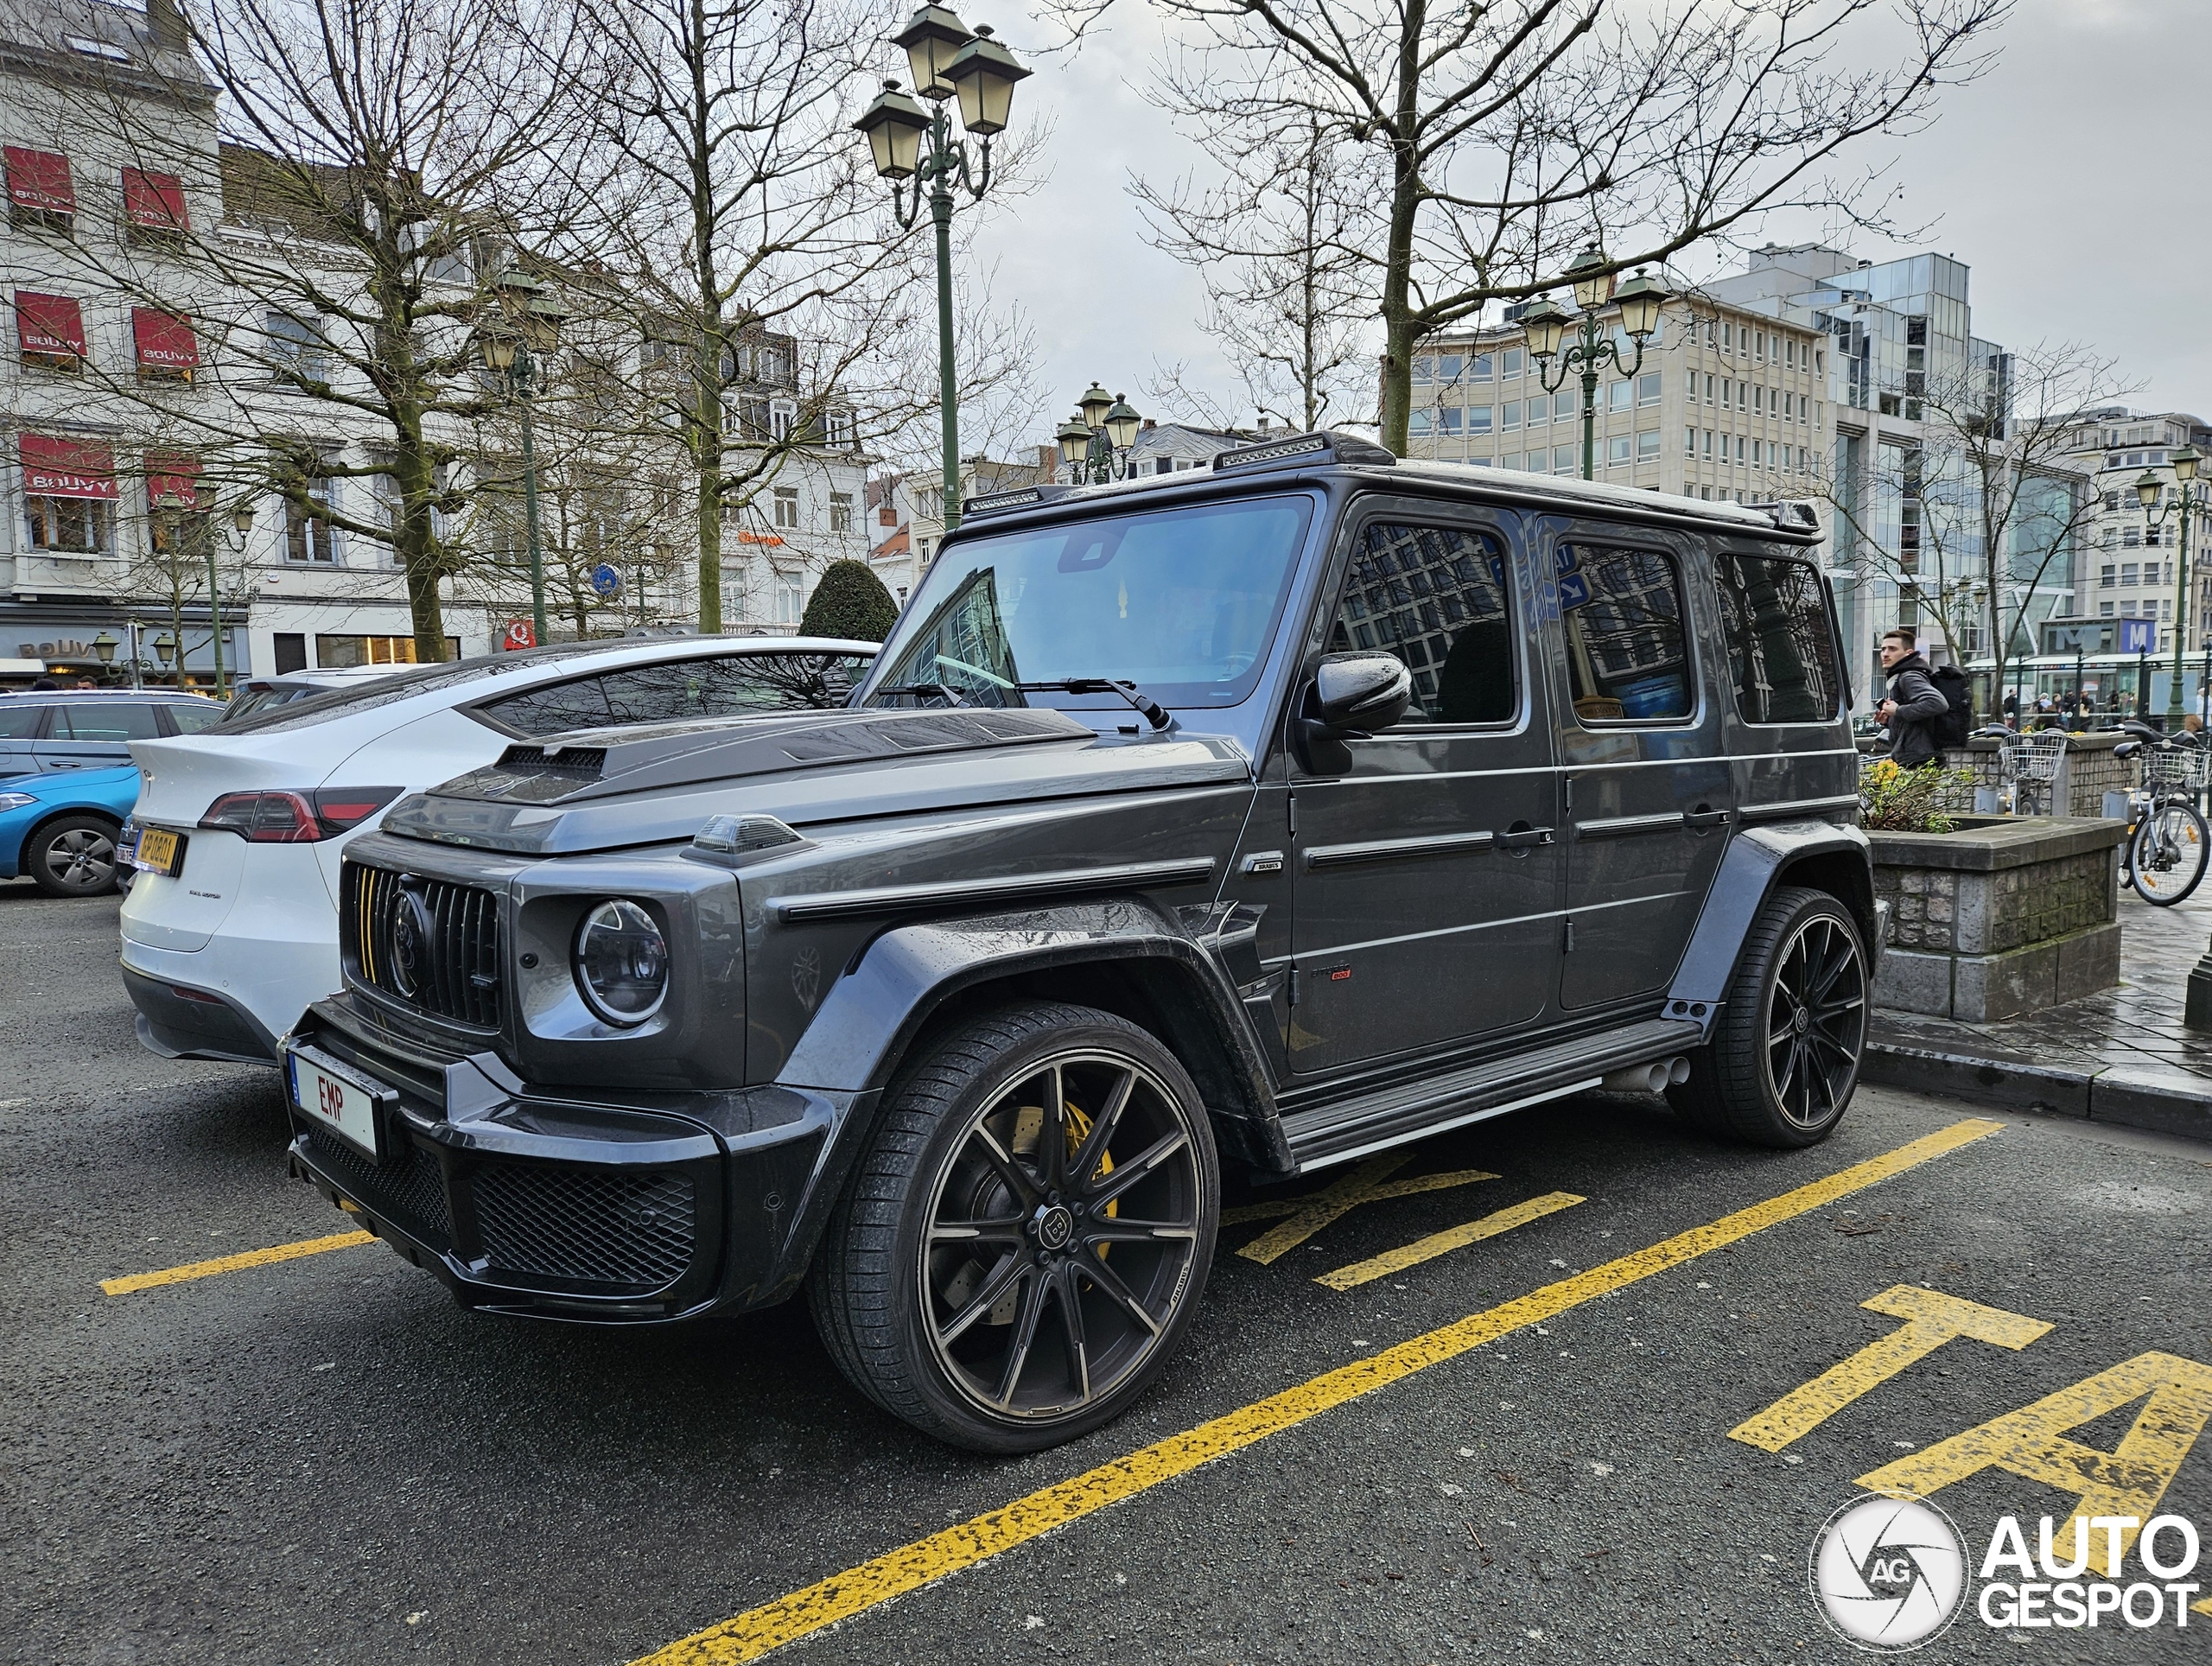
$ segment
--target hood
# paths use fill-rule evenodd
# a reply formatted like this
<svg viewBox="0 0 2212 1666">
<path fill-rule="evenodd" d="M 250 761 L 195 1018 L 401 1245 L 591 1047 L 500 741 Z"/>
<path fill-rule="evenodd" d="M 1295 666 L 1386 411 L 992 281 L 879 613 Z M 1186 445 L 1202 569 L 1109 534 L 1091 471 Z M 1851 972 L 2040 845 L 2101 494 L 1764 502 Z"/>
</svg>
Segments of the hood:
<svg viewBox="0 0 2212 1666">
<path fill-rule="evenodd" d="M 1106 736 L 1054 709 L 852 709 L 580 732 L 509 747 L 497 763 L 396 804 L 382 822 L 385 831 L 443 843 L 542 855 L 686 840 L 715 814 L 766 814 L 798 828 L 854 819 L 1103 792 L 1133 791 L 1248 779 L 1250 761 L 1234 741 L 1176 731 L 1135 737 Z"/>
</svg>

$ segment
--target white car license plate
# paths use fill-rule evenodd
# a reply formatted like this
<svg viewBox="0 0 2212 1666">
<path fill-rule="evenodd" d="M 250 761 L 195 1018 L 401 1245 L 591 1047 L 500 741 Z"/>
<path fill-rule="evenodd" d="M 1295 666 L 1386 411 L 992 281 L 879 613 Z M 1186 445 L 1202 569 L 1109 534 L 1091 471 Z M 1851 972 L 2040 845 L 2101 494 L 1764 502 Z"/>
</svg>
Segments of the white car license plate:
<svg viewBox="0 0 2212 1666">
<path fill-rule="evenodd" d="M 297 1051 L 287 1049 L 295 1101 L 303 1113 L 324 1123 L 338 1136 L 374 1160 L 379 1160 L 375 1095 L 359 1083 L 338 1075 L 315 1064 Z"/>
</svg>

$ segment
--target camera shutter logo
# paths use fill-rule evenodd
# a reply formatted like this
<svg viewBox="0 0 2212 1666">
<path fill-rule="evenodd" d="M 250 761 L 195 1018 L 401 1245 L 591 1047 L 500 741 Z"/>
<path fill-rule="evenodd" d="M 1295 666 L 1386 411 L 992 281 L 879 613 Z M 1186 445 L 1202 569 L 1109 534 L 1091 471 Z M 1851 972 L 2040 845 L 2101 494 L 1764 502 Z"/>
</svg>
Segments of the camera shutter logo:
<svg viewBox="0 0 2212 1666">
<path fill-rule="evenodd" d="M 1920 1647 L 1945 1631 L 1961 1609 L 1967 1589 L 1967 1565 L 1963 1540 L 1942 1510 L 1923 1500 L 1874 1497 L 1846 1504 L 1831 1516 L 1815 1542 L 1810 1581 L 1816 1605 L 1833 1629 L 1855 1646 L 1875 1652 L 1902 1652 Z"/>
</svg>

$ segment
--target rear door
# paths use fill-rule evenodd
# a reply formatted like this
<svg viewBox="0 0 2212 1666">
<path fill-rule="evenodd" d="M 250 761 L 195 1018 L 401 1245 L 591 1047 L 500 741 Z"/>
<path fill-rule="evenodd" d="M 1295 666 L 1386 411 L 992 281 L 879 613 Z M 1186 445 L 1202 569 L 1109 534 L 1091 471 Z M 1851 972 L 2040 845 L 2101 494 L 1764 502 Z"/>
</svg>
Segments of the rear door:
<svg viewBox="0 0 2212 1666">
<path fill-rule="evenodd" d="M 1739 818 L 1745 822 L 1828 815 L 1856 805 L 1858 755 L 1844 724 L 1847 703 L 1829 596 L 1813 561 L 1794 549 L 1748 546 L 1716 551 L 1713 575 L 1726 649 L 1727 695 L 1733 707 L 1732 743 Z"/>
<path fill-rule="evenodd" d="M 1701 630 L 1692 598 L 1704 592 L 1689 582 L 1704 560 L 1702 541 L 1694 534 L 1562 517 L 1548 522 L 1542 544 L 1558 622 L 1559 747 L 1565 769 L 1567 912 L 1559 999 L 1567 1011 L 1599 1008 L 1662 991 L 1682 956 L 1728 837 L 1733 794 L 1719 702 L 1709 695 L 1700 655 L 1709 623 Z"/>
<path fill-rule="evenodd" d="M 35 743 L 39 768 L 49 772 L 115 766 L 130 763 L 129 741 L 158 738 L 163 734 L 152 701 L 91 699 L 56 704 L 46 738 Z"/>
<path fill-rule="evenodd" d="M 49 706 L 17 697 L 0 699 L 0 780 L 37 772 L 40 766 L 35 752 L 35 743 L 43 728 Z"/>
<path fill-rule="evenodd" d="M 1351 771 L 1332 777 L 1291 763 L 1295 993 L 1289 1049 L 1294 1071 L 1310 1073 L 1435 1047 L 1532 1021 L 1547 1009 L 1556 979 L 1562 869 L 1546 690 L 1529 652 L 1529 573 L 1512 513 L 1404 499 L 1379 499 L 1348 521 L 1326 651 L 1393 652 L 1412 670 L 1415 704 L 1398 727 L 1350 745 Z"/>
</svg>

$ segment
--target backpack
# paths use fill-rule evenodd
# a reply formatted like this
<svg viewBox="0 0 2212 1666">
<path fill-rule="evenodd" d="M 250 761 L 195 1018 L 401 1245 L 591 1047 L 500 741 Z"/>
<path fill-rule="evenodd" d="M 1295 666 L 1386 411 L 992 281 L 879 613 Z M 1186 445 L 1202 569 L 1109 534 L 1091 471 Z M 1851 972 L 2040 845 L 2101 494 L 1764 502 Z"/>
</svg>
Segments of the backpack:
<svg viewBox="0 0 2212 1666">
<path fill-rule="evenodd" d="M 1939 747 L 1952 748 L 1966 746 L 1972 726 L 1972 709 L 1969 680 L 1957 665 L 1946 664 L 1929 673 L 1932 683 L 1947 702 L 1947 711 L 1935 721 L 1930 736 Z"/>
</svg>

